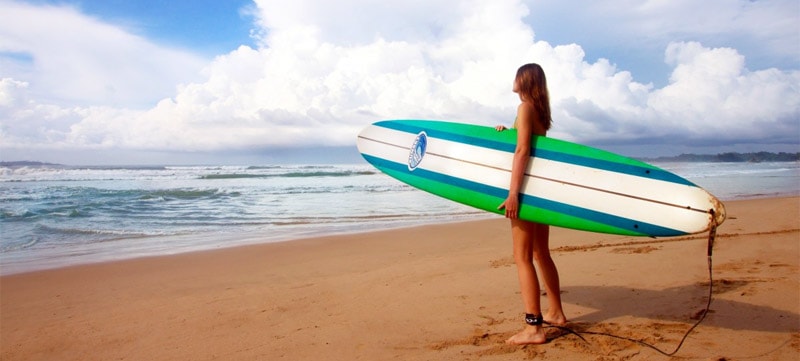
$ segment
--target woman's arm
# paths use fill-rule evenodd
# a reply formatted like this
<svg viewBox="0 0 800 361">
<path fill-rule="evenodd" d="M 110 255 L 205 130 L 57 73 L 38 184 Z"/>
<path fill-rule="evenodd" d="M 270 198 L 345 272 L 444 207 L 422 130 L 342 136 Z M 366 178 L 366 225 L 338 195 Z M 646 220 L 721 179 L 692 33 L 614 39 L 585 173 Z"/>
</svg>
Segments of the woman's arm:
<svg viewBox="0 0 800 361">
<path fill-rule="evenodd" d="M 505 215 L 509 218 L 518 218 L 519 204 L 519 195 L 522 190 L 525 172 L 527 168 L 530 156 L 530 152 L 531 140 L 535 125 L 535 109 L 528 102 L 524 102 L 518 107 L 517 122 L 517 140 L 512 165 L 511 179 L 510 181 L 508 198 L 497 209 L 505 209 Z"/>
</svg>

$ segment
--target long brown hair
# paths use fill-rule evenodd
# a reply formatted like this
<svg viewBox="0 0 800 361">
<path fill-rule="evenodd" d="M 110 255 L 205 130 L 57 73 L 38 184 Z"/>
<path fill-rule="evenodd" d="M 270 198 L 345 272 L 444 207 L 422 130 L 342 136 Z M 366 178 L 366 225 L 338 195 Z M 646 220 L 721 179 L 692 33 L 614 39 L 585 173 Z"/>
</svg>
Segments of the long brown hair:
<svg viewBox="0 0 800 361">
<path fill-rule="evenodd" d="M 549 98 L 549 93 L 547 87 L 545 74 L 540 65 L 533 63 L 522 65 L 517 71 L 516 78 L 519 94 L 521 94 L 523 100 L 531 102 L 536 110 L 540 123 L 546 130 L 551 128 L 552 122 Z"/>
</svg>

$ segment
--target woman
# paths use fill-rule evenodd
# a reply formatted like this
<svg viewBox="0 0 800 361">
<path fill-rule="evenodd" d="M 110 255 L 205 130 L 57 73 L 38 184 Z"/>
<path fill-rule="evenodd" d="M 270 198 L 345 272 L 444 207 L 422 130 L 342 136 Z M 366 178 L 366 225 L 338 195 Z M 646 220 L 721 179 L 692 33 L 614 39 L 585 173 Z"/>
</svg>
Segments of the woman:
<svg viewBox="0 0 800 361">
<path fill-rule="evenodd" d="M 540 344 L 546 341 L 543 323 L 564 325 L 567 321 L 562 309 L 558 272 L 549 252 L 549 226 L 519 219 L 519 203 L 524 174 L 529 162 L 532 135 L 544 136 L 551 125 L 551 118 L 549 98 L 544 71 L 538 64 L 526 64 L 519 68 L 514 83 L 513 91 L 519 95 L 521 102 L 518 108 L 514 126 L 518 131 L 516 148 L 513 159 L 509 196 L 497 209 L 505 209 L 505 216 L 511 220 L 514 259 L 517 267 L 527 326 L 520 332 L 505 341 L 510 344 Z M 535 260 L 543 278 L 550 309 L 546 315 L 541 312 L 539 283 L 533 261 Z M 496 126 L 498 131 L 506 130 L 505 126 Z"/>
</svg>

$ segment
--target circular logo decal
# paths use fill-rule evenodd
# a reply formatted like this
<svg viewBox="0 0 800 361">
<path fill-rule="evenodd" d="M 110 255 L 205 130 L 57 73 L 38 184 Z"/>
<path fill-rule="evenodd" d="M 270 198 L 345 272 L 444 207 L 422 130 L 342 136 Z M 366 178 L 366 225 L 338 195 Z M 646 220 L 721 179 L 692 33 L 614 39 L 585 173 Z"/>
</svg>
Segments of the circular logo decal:
<svg viewBox="0 0 800 361">
<path fill-rule="evenodd" d="M 418 134 L 413 143 L 411 147 L 410 152 L 408 159 L 408 167 L 409 171 L 413 171 L 419 165 L 423 158 L 425 154 L 427 145 L 427 134 L 423 131 Z"/>
</svg>

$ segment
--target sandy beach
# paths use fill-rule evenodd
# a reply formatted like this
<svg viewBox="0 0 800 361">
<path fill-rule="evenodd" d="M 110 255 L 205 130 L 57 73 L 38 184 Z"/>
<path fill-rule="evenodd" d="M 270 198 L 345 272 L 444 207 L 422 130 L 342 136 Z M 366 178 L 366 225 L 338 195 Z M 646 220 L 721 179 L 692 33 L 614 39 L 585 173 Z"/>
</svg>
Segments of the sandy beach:
<svg viewBox="0 0 800 361">
<path fill-rule="evenodd" d="M 557 328 L 548 329 L 548 342 L 542 346 L 506 346 L 503 341 L 524 326 L 515 268 L 511 256 L 510 230 L 504 218 L 336 236 L 80 266 L 0 277 L 0 360 L 500 360 L 647 360 L 668 358 L 650 348 L 623 339 L 582 333 L 583 339 Z M 550 240 L 560 272 L 564 305 L 570 328 L 579 331 L 602 332 L 644 341 L 670 353 L 705 308 L 708 290 L 707 235 L 658 239 L 646 239 L 554 229 Z M 800 358 L 800 197 L 726 201 L 729 218 L 720 228 L 713 255 L 714 298 L 707 318 L 694 330 L 676 356 L 695 360 L 787 360 Z"/>
</svg>

